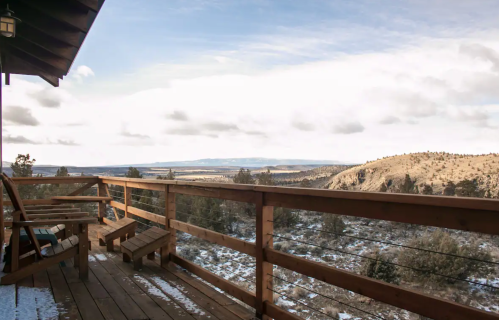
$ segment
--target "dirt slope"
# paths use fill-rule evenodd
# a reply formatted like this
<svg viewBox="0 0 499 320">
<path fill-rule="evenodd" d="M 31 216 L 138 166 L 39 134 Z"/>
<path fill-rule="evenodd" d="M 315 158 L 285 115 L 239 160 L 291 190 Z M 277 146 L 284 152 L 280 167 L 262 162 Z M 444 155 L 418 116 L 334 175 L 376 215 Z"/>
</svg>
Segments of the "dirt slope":
<svg viewBox="0 0 499 320">
<path fill-rule="evenodd" d="M 481 189 L 490 190 L 493 197 L 497 197 L 499 190 L 499 154 L 475 155 L 465 155 L 431 152 L 425 152 L 387 157 L 345 170 L 330 179 L 328 185 L 328 189 L 335 189 L 348 188 L 348 190 L 379 191 L 384 182 L 388 187 L 388 192 L 393 192 L 402 184 L 406 174 L 410 174 L 411 180 L 415 181 L 421 191 L 424 184 L 432 185 L 434 194 L 441 194 L 449 180 L 455 183 L 465 179 L 471 180 L 476 179 Z"/>
</svg>

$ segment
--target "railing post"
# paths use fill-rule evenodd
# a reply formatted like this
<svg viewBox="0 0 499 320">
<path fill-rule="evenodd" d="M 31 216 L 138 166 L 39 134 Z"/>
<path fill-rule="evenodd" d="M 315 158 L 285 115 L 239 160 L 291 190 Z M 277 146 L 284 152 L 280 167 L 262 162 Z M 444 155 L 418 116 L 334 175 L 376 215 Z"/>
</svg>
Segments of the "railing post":
<svg viewBox="0 0 499 320">
<path fill-rule="evenodd" d="M 176 219 L 176 212 L 175 193 L 170 192 L 170 188 L 169 185 L 165 185 L 165 214 L 166 220 L 165 227 L 170 233 L 168 237 L 168 245 L 162 248 L 161 249 L 161 266 L 165 268 L 170 260 L 170 253 L 176 254 L 176 230 L 170 226 L 170 219 Z"/>
<path fill-rule="evenodd" d="M 263 314 L 263 306 L 265 301 L 273 302 L 273 283 L 272 279 L 273 271 L 273 265 L 265 261 L 264 248 L 273 248 L 273 206 L 264 206 L 264 193 L 261 192 L 256 194 L 256 309 L 256 317 L 260 319 L 272 319 Z"/>
<path fill-rule="evenodd" d="M 99 222 L 103 223 L 103 218 L 105 217 L 106 213 L 106 203 L 103 201 L 99 201 L 98 204 L 98 218 Z M 101 181 L 98 182 L 97 191 L 97 195 L 101 197 L 107 196 L 105 186 L 105 184 Z"/>
<path fill-rule="evenodd" d="M 124 189 L 125 207 L 125 217 L 130 218 L 131 216 L 131 215 L 128 211 L 128 206 L 131 206 L 132 204 L 132 197 L 131 188 L 128 188 L 127 183 L 126 181 L 125 183 Z"/>
<path fill-rule="evenodd" d="M 4 221 L 3 199 L 3 185 L 0 181 L 0 256 L 2 256 L 3 252 L 3 245 L 5 240 Z"/>
</svg>

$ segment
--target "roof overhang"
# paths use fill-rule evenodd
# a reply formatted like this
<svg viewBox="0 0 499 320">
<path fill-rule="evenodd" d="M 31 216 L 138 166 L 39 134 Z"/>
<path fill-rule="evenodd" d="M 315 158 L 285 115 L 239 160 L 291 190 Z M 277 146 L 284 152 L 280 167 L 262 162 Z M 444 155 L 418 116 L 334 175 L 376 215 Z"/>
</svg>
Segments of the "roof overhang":
<svg viewBox="0 0 499 320">
<path fill-rule="evenodd" d="M 0 11 L 8 6 L 15 12 L 15 16 L 21 19 L 22 23 L 18 24 L 15 38 L 0 37 L 0 55 L 3 73 L 9 74 L 32 75 L 41 77 L 55 87 L 59 86 L 59 80 L 68 74 L 72 64 L 105 0 L 0 0 Z"/>
</svg>

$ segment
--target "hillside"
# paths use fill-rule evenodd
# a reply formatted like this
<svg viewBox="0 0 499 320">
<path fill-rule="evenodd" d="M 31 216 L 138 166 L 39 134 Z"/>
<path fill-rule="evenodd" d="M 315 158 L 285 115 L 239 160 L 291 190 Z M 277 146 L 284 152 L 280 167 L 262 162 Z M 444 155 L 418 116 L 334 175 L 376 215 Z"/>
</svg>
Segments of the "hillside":
<svg viewBox="0 0 499 320">
<path fill-rule="evenodd" d="M 387 192 L 396 192 L 397 188 L 403 183 L 406 174 L 410 175 L 411 179 L 421 192 L 424 185 L 430 185 L 433 189 L 433 194 L 441 194 L 450 180 L 456 184 L 464 179 L 475 180 L 480 189 L 490 192 L 493 197 L 497 197 L 499 190 L 499 154 L 477 155 L 464 155 L 434 152 L 426 152 L 403 155 L 388 157 L 353 167 L 338 174 L 331 178 L 328 183 L 328 189 L 341 189 L 371 191 L 379 191 L 384 183 L 388 188 Z"/>
<path fill-rule="evenodd" d="M 310 187 L 317 188 L 323 188 L 327 183 L 331 177 L 351 167 L 352 166 L 346 165 L 332 165 L 330 166 L 324 166 L 308 170 L 303 170 L 298 172 L 282 173 L 278 172 L 274 173 L 274 178 L 276 182 L 280 185 L 299 186 L 302 181 L 306 179 L 310 180 Z"/>
</svg>

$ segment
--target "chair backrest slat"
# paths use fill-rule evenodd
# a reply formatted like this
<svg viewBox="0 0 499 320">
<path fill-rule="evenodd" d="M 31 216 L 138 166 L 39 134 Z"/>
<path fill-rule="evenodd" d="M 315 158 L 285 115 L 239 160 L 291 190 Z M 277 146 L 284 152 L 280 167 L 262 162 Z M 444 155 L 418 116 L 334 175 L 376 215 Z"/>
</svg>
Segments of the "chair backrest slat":
<svg viewBox="0 0 499 320">
<path fill-rule="evenodd" d="M 2 173 L 1 178 L 8 194 L 12 202 L 15 211 L 21 211 L 20 218 L 23 221 L 28 221 L 27 214 L 23 204 L 22 199 L 19 194 L 17 187 L 13 181 L 4 173 Z M 44 259 L 41 253 L 41 249 L 39 243 L 31 226 L 25 226 L 24 228 L 27 234 L 29 239 L 34 246 L 35 247 L 35 251 L 39 258 Z"/>
</svg>

